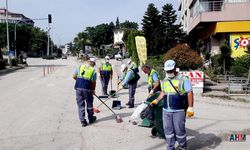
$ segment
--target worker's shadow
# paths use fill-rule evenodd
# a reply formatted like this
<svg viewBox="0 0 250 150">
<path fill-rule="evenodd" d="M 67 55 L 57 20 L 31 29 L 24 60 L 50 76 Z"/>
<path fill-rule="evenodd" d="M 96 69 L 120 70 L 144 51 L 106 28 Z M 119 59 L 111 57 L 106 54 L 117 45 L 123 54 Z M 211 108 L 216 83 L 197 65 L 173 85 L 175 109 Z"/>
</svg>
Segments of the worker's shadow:
<svg viewBox="0 0 250 150">
<path fill-rule="evenodd" d="M 186 129 L 187 136 L 188 140 L 187 139 L 188 148 L 189 150 L 193 150 L 205 148 L 205 147 L 211 149 L 215 149 L 222 141 L 222 139 L 214 134 L 212 133 L 199 133 L 198 131 L 189 129 Z M 188 137 L 192 136 L 191 137 L 191 138 Z"/>
<path fill-rule="evenodd" d="M 112 116 L 112 114 L 106 117 L 98 118 L 96 122 L 101 122 L 105 121 L 117 119 L 114 117 L 117 117 L 113 114 Z M 127 118 L 125 117 L 131 116 L 132 113 L 117 113 L 117 115 L 118 115 L 122 118 Z"/>
<path fill-rule="evenodd" d="M 195 150 L 204 148 L 215 149 L 222 141 L 222 139 L 214 134 L 210 133 L 200 133 L 197 131 L 189 129 L 186 128 L 187 139 L 188 150 Z M 144 150 L 147 150 L 158 149 L 166 145 L 165 138 L 163 142 L 162 140 L 162 143 L 155 145 L 151 145 L 153 146 L 146 149 Z M 176 144 L 178 145 L 177 142 Z"/>
</svg>

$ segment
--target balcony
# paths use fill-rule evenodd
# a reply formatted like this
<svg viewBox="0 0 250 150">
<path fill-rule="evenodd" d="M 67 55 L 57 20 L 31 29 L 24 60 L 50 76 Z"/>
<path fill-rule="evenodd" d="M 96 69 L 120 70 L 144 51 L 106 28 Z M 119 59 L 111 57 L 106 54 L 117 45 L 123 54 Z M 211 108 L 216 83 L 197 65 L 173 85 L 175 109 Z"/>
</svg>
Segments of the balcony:
<svg viewBox="0 0 250 150">
<path fill-rule="evenodd" d="M 249 14 L 250 6 L 250 0 L 229 0 L 221 1 L 223 0 L 219 1 L 198 1 L 190 6 L 191 10 L 191 16 L 189 22 L 190 22 L 189 31 L 190 32 L 195 28 L 201 23 L 212 23 L 228 21 L 243 21 L 250 20 L 250 12 Z"/>
</svg>

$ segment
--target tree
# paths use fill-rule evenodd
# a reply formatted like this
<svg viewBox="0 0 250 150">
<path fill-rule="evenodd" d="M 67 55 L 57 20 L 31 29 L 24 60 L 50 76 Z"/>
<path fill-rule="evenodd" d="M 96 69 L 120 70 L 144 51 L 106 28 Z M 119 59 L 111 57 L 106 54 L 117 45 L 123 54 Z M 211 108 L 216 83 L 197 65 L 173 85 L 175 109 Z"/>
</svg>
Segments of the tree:
<svg viewBox="0 0 250 150">
<path fill-rule="evenodd" d="M 48 40 L 47 33 L 39 28 L 38 27 L 34 27 L 33 29 L 32 27 L 32 37 L 30 42 L 31 44 L 30 52 L 39 55 L 37 56 L 42 56 L 47 55 L 47 48 L 48 44 L 47 42 Z M 50 38 L 50 43 L 52 42 Z"/>
<path fill-rule="evenodd" d="M 131 22 L 127 20 L 126 21 L 120 24 L 120 27 L 123 29 L 136 29 L 137 31 L 138 27 L 138 24 L 135 22 Z"/>
<path fill-rule="evenodd" d="M 94 27 L 87 27 L 85 31 L 88 35 L 90 39 L 90 41 L 94 46 L 99 47 L 103 44 L 108 44 L 113 43 L 113 35 L 114 25 L 112 21 L 110 24 L 101 24 Z"/>
<path fill-rule="evenodd" d="M 250 82 L 250 43 L 247 47 L 247 50 L 245 52 L 247 53 L 248 59 L 248 67 L 249 65 L 248 75 L 247 82 L 245 83 L 249 84 Z"/>
<path fill-rule="evenodd" d="M 83 50 L 84 53 L 85 51 L 85 46 L 89 41 L 89 37 L 87 33 L 85 32 L 82 32 L 78 33 L 76 37 L 75 37 L 73 41 L 75 46 L 75 52 L 78 53 L 81 51 L 79 50 Z"/>
<path fill-rule="evenodd" d="M 138 31 L 134 29 L 132 29 L 128 36 L 127 48 L 130 56 L 132 56 L 132 61 L 136 62 L 138 65 L 139 60 L 136 46 L 135 39 L 136 35 L 137 36 L 142 34 Z"/>
<path fill-rule="evenodd" d="M 224 75 L 226 75 L 228 70 L 229 70 L 230 66 L 232 62 L 230 61 L 232 61 L 231 56 L 231 49 L 229 45 L 228 47 L 228 44 L 226 40 L 224 40 L 222 45 L 220 47 L 221 54 L 221 58 L 223 61 L 223 69 Z"/>
<path fill-rule="evenodd" d="M 161 20 L 161 16 L 159 11 L 157 9 L 154 4 L 150 3 L 148 6 L 147 11 L 146 11 L 142 21 L 142 27 L 144 34 L 145 37 L 147 41 L 147 45 L 148 53 L 152 55 L 153 54 L 159 54 L 159 52 L 162 52 L 162 48 L 164 43 L 164 37 L 163 24 Z"/>
<path fill-rule="evenodd" d="M 116 22 L 116 26 L 115 27 L 116 29 L 120 29 L 120 24 L 119 17 L 117 17 Z"/>
<path fill-rule="evenodd" d="M 162 19 L 163 25 L 162 29 L 165 34 L 164 41 L 164 52 L 165 52 L 171 48 L 175 46 L 176 46 L 177 43 L 182 43 L 186 42 L 186 38 L 185 40 L 186 35 L 181 28 L 181 26 L 175 23 L 177 19 L 176 11 L 173 8 L 172 4 L 165 4 L 162 9 Z"/>
<path fill-rule="evenodd" d="M 194 69 L 193 70 L 198 68 L 202 66 L 203 65 L 203 61 L 199 54 L 190 48 L 191 47 L 185 44 L 176 44 L 178 45 L 173 48 L 171 48 L 168 52 L 164 54 L 164 61 L 171 59 L 174 59 L 172 60 L 176 61 L 177 67 L 180 67 L 178 68 L 186 70 L 190 69 Z"/>
</svg>

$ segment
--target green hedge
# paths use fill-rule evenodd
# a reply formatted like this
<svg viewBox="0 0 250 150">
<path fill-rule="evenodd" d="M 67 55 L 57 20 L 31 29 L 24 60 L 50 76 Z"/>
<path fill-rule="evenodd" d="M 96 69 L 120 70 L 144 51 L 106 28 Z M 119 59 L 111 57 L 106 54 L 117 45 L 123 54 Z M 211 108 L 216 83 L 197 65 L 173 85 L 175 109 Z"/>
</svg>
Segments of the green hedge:
<svg viewBox="0 0 250 150">
<path fill-rule="evenodd" d="M 56 58 L 53 56 L 48 56 L 46 55 L 41 58 L 51 60 Z"/>
<path fill-rule="evenodd" d="M 248 56 L 241 56 L 243 57 L 236 58 L 234 62 L 233 63 L 233 64 L 230 69 L 230 74 L 234 75 L 235 76 L 243 77 L 247 77 L 248 73 L 249 65 L 248 66 L 250 59 L 249 61 Z"/>
<path fill-rule="evenodd" d="M 6 64 L 4 61 L 4 60 L 0 60 L 0 70 L 6 69 L 6 66 L 5 68 Z"/>
</svg>

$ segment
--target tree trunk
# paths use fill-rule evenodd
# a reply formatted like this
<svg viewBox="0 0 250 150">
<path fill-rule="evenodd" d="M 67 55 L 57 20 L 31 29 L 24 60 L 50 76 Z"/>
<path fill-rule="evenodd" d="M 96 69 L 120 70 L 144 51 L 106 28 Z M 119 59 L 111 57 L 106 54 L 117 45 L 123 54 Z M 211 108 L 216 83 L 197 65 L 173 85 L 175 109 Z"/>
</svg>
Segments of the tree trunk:
<svg viewBox="0 0 250 150">
<path fill-rule="evenodd" d="M 3 57 L 1 49 L 0 50 L 0 60 L 3 60 Z"/>
<path fill-rule="evenodd" d="M 250 78 L 250 65 L 249 68 L 248 77 L 246 83 L 247 84 L 249 84 Z"/>
</svg>

